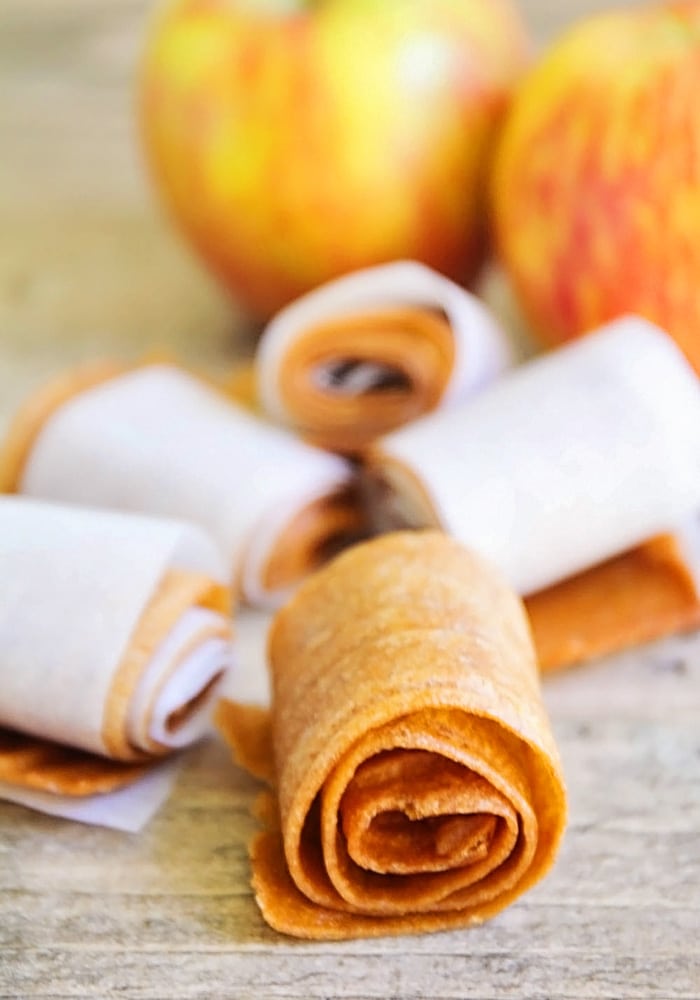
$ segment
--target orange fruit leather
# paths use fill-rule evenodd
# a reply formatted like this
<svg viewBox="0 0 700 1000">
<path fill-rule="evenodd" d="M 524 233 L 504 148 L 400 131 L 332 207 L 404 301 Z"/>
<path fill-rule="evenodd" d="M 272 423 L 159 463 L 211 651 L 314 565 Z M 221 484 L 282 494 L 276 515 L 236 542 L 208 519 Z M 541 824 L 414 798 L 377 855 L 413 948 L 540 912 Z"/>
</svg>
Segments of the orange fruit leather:
<svg viewBox="0 0 700 1000">
<path fill-rule="evenodd" d="M 276 546 L 263 573 L 265 586 L 270 589 L 292 586 L 342 548 L 368 536 L 370 529 L 362 498 L 354 484 L 317 499 L 298 511 L 278 538 Z M 127 366 L 108 361 L 82 365 L 56 376 L 29 396 L 16 413 L 4 438 L 0 443 L 0 492 L 21 492 L 23 471 L 41 431 L 59 409 L 75 397 L 130 371 Z M 212 379 L 205 379 L 206 384 L 219 393 L 223 393 L 258 417 L 262 416 L 257 402 L 254 370 L 251 363 L 245 362 L 236 367 L 222 384 Z M 135 367 L 148 367 L 151 361 L 145 361 Z"/>
<path fill-rule="evenodd" d="M 250 411 L 260 416 L 260 408 L 257 391 L 255 366 L 252 362 L 242 362 L 234 367 L 224 379 L 221 384 L 217 383 L 217 388 Z"/>
<path fill-rule="evenodd" d="M 478 924 L 507 906 L 543 876 L 552 865 L 566 822 L 566 797 L 560 763 L 541 698 L 537 665 L 523 604 L 497 574 L 459 544 L 439 532 L 397 532 L 351 548 L 306 582 L 273 622 L 269 646 L 273 686 L 272 713 L 222 701 L 216 719 L 240 762 L 273 784 L 258 808 L 267 825 L 251 845 L 253 887 L 264 918 L 276 930 L 303 938 L 336 939 L 427 931 Z"/>
<path fill-rule="evenodd" d="M 525 599 L 525 604 L 530 620 L 540 668 L 544 671 L 551 671 L 586 660 L 610 654 L 672 633 L 697 627 L 700 623 L 700 601 L 695 580 L 674 536 L 664 535 Z"/>
<path fill-rule="evenodd" d="M 143 671 L 148 665 L 158 644 L 189 606 L 201 606 L 225 615 L 230 613 L 230 594 L 228 589 L 197 573 L 169 570 L 142 615 L 129 647 L 113 679 L 103 718 L 103 739 L 111 757 L 104 757 L 0 727 L 0 780 L 13 785 L 64 795 L 80 797 L 108 792 L 124 786 L 139 778 L 164 751 L 158 744 L 151 744 L 149 755 L 132 747 L 127 736 L 127 718 L 130 699 Z M 178 665 L 174 660 L 171 670 Z M 190 706 L 184 706 L 184 715 Z"/>
<path fill-rule="evenodd" d="M 337 317 L 309 327 L 298 336 L 282 361 L 279 382 L 280 393 L 291 422 L 306 439 L 330 450 L 354 453 L 382 435 L 435 408 L 439 403 L 453 370 L 455 359 L 454 337 L 448 319 L 438 310 L 415 307 L 398 307 L 365 311 Z M 374 364 L 387 373 L 376 385 L 354 393 L 319 384 L 316 375 L 318 368 L 335 364 Z"/>
</svg>

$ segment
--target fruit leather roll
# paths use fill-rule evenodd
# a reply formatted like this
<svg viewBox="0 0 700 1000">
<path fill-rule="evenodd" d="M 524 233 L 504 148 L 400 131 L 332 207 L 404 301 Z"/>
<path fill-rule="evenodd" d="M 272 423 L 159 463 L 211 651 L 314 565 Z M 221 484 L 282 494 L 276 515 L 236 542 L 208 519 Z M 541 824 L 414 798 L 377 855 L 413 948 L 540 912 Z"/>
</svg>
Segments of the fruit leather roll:
<svg viewBox="0 0 700 1000">
<path fill-rule="evenodd" d="M 151 365 L 124 372 L 99 369 L 66 376 L 32 397 L 16 418 L 5 443 L 5 487 L 32 496 L 87 505 L 126 509 L 192 520 L 204 528 L 219 546 L 245 599 L 254 602 L 275 604 L 306 573 L 363 531 L 361 507 L 352 483 L 353 471 L 347 462 L 300 441 L 284 431 L 268 425 L 189 374 L 171 365 Z"/>
<path fill-rule="evenodd" d="M 209 728 L 211 703 L 217 683 L 231 663 L 230 590 L 223 584 L 223 563 L 213 544 L 196 527 L 174 521 L 50 504 L 21 498 L 0 497 L 0 795 L 41 806 L 47 795 L 68 799 L 67 815 L 80 799 L 112 793 L 142 777 L 154 760 L 195 741 Z M 92 819 L 88 808 L 81 818 Z"/>
<path fill-rule="evenodd" d="M 256 358 L 260 403 L 277 422 L 288 424 L 317 443 L 332 450 L 353 452 L 385 433 L 437 407 L 463 399 L 489 381 L 509 364 L 511 353 L 507 337 L 480 300 L 423 265 L 408 260 L 356 272 L 320 287 L 279 312 L 265 328 Z"/>
<path fill-rule="evenodd" d="M 640 551 L 636 547 L 670 531 L 700 507 L 700 390 L 693 372 L 669 336 L 641 319 L 625 318 L 579 341 L 521 367 L 460 408 L 434 414 L 386 437 L 368 456 L 369 481 L 385 528 L 440 526 L 493 562 L 534 609 L 537 642 L 546 668 L 607 651 L 698 621 L 698 593 L 693 571 L 672 539 L 662 538 Z"/>
<path fill-rule="evenodd" d="M 277 930 L 303 938 L 344 938 L 427 931 L 477 924 L 498 912 L 541 878 L 552 865 L 565 825 L 565 791 L 558 756 L 540 694 L 537 669 L 526 616 L 520 601 L 495 570 L 440 532 L 399 532 L 359 545 L 340 556 L 305 583 L 273 622 L 269 645 L 273 692 L 271 716 L 223 700 L 217 710 L 218 722 L 242 763 L 273 782 L 274 792 L 259 809 L 269 824 L 251 846 L 254 891 L 265 919 Z"/>
</svg>

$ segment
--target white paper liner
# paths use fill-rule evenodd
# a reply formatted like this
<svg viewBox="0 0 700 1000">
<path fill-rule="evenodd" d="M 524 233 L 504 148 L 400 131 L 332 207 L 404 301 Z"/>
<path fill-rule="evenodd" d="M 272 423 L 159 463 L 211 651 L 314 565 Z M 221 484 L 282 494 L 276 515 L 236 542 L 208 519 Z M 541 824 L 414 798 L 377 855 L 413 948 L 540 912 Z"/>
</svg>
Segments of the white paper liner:
<svg viewBox="0 0 700 1000">
<path fill-rule="evenodd" d="M 271 704 L 271 689 L 267 658 L 267 638 L 274 615 L 250 609 L 242 609 L 236 621 L 236 668 L 226 675 L 216 692 L 220 697 L 246 704 L 253 704 L 265 707 Z"/>
<path fill-rule="evenodd" d="M 485 305 L 476 297 L 428 267 L 413 261 L 400 261 L 355 272 L 323 285 L 297 300 L 277 313 L 266 327 L 259 343 L 256 362 L 259 396 L 265 410 L 280 423 L 291 422 L 280 392 L 280 379 L 286 355 L 300 334 L 323 321 L 373 309 L 400 307 L 442 308 L 454 333 L 455 365 L 441 402 L 447 405 L 465 398 L 472 392 L 489 382 L 512 363 L 513 353 L 509 339 Z M 355 392 L 359 393 L 373 385 L 379 373 L 377 365 L 364 365 L 356 373 Z"/>
<path fill-rule="evenodd" d="M 223 565 L 213 545 L 197 527 L 177 522 L 56 505 L 15 497 L 0 497 L 0 693 L 0 726 L 96 753 L 107 753 L 101 730 L 113 678 L 129 647 L 138 622 L 168 569 L 186 569 L 205 573 L 213 579 L 222 579 Z"/>
<path fill-rule="evenodd" d="M 125 787 L 103 794 L 81 797 L 58 795 L 20 787 L 0 781 L 0 798 L 49 815 L 87 824 L 107 827 L 126 832 L 138 832 L 155 814 L 169 796 L 181 763 L 180 759 L 171 759 L 156 765 L 143 777 Z"/>
<path fill-rule="evenodd" d="M 225 639 L 206 635 L 220 629 L 225 622 L 222 616 L 207 609 L 195 607 L 187 610 L 162 641 L 140 679 L 131 702 L 127 721 L 130 737 L 136 746 L 140 743 L 140 725 L 144 719 L 148 719 L 147 737 L 171 749 L 183 747 L 200 738 L 209 729 L 209 717 L 216 689 L 209 690 L 207 696 L 177 729 L 171 730 L 167 724 L 169 716 L 209 687 L 217 677 L 221 677 L 232 668 L 233 656 L 231 643 Z M 172 662 L 178 663 L 175 671 L 168 675 L 168 668 Z"/>
<path fill-rule="evenodd" d="M 700 390 L 696 376 L 671 338 L 653 325 L 635 317 L 626 317 L 580 340 L 521 367 L 460 408 L 434 413 L 384 438 L 378 451 L 412 471 L 434 509 L 439 525 L 492 561 L 522 595 L 538 591 L 670 529 L 700 507 Z M 413 526 L 430 523 L 399 472 L 395 478 L 389 460 L 384 474 L 399 495 L 398 507 L 418 514 Z"/>
<path fill-rule="evenodd" d="M 267 425 L 184 372 L 170 366 L 156 365 L 134 371 L 78 395 L 57 410 L 41 430 L 23 471 L 19 490 L 27 495 L 91 506 L 116 508 L 188 519 L 206 529 L 222 551 L 233 577 L 243 574 L 246 598 L 276 600 L 265 593 L 255 573 L 244 564 L 249 545 L 253 554 L 272 551 L 282 530 L 309 503 L 348 484 L 352 474 L 346 461 L 305 444 L 282 430 Z"/>
</svg>

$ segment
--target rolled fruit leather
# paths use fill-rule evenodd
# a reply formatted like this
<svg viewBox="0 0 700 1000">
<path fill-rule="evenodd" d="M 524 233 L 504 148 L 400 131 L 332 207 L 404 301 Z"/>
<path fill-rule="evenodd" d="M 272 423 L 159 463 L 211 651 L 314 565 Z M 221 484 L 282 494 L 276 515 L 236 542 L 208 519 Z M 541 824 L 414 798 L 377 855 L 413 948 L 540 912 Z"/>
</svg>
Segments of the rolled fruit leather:
<svg viewBox="0 0 700 1000">
<path fill-rule="evenodd" d="M 291 426 L 312 441 L 331 450 L 352 453 L 387 432 L 431 410 L 460 401 L 487 384 L 512 362 L 508 338 L 486 306 L 470 293 L 428 267 L 412 261 L 403 261 L 355 272 L 320 287 L 280 311 L 264 329 L 256 357 L 258 391 L 263 409 L 277 422 Z"/>
<path fill-rule="evenodd" d="M 627 317 L 521 367 L 461 407 L 435 413 L 382 439 L 367 455 L 368 479 L 383 528 L 439 526 L 492 561 L 527 602 L 542 668 L 552 669 L 700 623 L 696 557 L 692 560 L 683 536 L 700 506 L 700 390 L 695 375 L 670 336 L 642 319 Z"/>
<path fill-rule="evenodd" d="M 545 875 L 554 860 L 566 821 L 566 796 L 559 759 L 541 697 L 538 673 L 527 620 L 520 600 L 492 568 L 444 534 L 436 532 L 398 532 L 359 545 L 338 557 L 304 584 L 273 622 L 269 645 L 273 695 L 271 713 L 222 700 L 216 718 L 240 762 L 272 785 L 257 808 L 267 827 L 251 845 L 253 888 L 264 918 L 275 929 L 301 938 L 334 939 L 432 931 L 479 924 L 503 909 Z"/>
<path fill-rule="evenodd" d="M 157 760 L 197 740 L 209 729 L 212 703 L 218 683 L 232 664 L 231 598 L 221 557 L 212 543 L 197 527 L 179 522 L 51 504 L 5 495 L 0 503 L 0 796 L 40 807 L 63 800 L 63 814 L 71 816 L 76 809 L 85 821 L 104 813 L 103 797 L 139 782 Z M 121 795 L 118 808 L 132 814 L 131 800 Z"/>
<path fill-rule="evenodd" d="M 57 501 L 130 510 L 191 520 L 205 529 L 221 549 L 242 599 L 265 606 L 277 605 L 308 572 L 365 531 L 364 516 L 349 462 L 300 441 L 281 429 L 270 426 L 211 387 L 176 366 L 158 364 L 127 371 L 101 366 L 67 374 L 32 396 L 16 416 L 0 458 L 0 479 L 5 490 Z"/>
</svg>

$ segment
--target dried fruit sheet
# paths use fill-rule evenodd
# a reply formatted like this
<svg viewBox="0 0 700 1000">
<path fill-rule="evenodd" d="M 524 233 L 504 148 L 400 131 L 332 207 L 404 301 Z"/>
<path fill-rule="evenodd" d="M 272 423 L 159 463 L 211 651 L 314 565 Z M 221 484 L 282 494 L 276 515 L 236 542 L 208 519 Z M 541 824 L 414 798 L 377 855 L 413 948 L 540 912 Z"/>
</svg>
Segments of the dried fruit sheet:
<svg viewBox="0 0 700 1000">
<path fill-rule="evenodd" d="M 291 426 L 316 444 L 338 451 L 355 452 L 383 434 L 439 406 L 449 406 L 483 387 L 512 362 L 509 339 L 482 301 L 431 269 L 413 261 L 403 261 L 351 273 L 316 289 L 280 311 L 264 329 L 256 359 L 259 394 L 263 408 L 277 421 Z"/>
<path fill-rule="evenodd" d="M 179 522 L 48 504 L 16 497 L 1 497 L 0 502 L 0 692 L 0 774 L 4 797 L 39 804 L 46 798 L 56 812 L 62 796 L 76 808 L 78 799 L 96 798 L 104 815 L 104 796 L 135 784 L 152 768 L 153 761 L 193 742 L 207 732 L 216 685 L 232 663 L 230 590 L 223 584 L 224 566 L 213 544 L 197 528 Z M 164 786 L 154 778 L 147 785 L 158 799 Z"/>
<path fill-rule="evenodd" d="M 544 875 L 553 862 L 565 825 L 566 805 L 561 766 L 543 705 L 528 624 L 521 602 L 494 571 L 440 532 L 391 534 L 348 551 L 306 583 L 274 621 L 269 644 L 273 692 L 272 715 L 259 708 L 221 702 L 217 721 L 241 763 L 274 786 L 258 810 L 268 826 L 252 844 L 253 887 L 265 920 L 282 932 L 306 938 L 342 938 L 416 932 L 477 924 L 501 910 Z"/>
<path fill-rule="evenodd" d="M 69 373 L 29 398 L 14 420 L 0 456 L 0 474 L 4 489 L 55 501 L 127 510 L 190 520 L 209 532 L 227 561 L 230 575 L 246 600 L 264 605 L 280 603 L 299 579 L 320 564 L 327 555 L 365 531 L 362 512 L 352 485 L 352 469 L 342 458 L 321 451 L 264 422 L 205 383 L 173 365 L 150 364 L 125 372 L 106 365 Z"/>
</svg>

